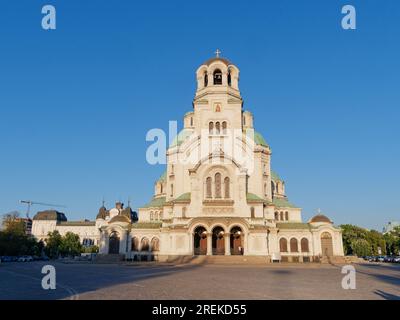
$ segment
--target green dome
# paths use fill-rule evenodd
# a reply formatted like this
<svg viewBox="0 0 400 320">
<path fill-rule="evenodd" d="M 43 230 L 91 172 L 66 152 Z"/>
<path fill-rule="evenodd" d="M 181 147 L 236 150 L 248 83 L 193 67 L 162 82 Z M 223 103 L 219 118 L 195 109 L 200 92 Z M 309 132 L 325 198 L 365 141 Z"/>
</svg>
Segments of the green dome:
<svg viewBox="0 0 400 320">
<path fill-rule="evenodd" d="M 254 133 L 254 141 L 256 145 L 260 145 L 265 147 L 269 147 L 268 143 L 266 141 L 262 135 L 258 132 L 252 129 L 249 129 L 245 130 L 245 132 L 246 136 L 248 131 L 253 131 Z M 248 136 L 251 137 L 251 135 Z"/>
<path fill-rule="evenodd" d="M 193 134 L 193 130 L 192 129 L 188 129 L 184 128 L 186 129 L 181 130 L 177 136 L 175 137 L 170 146 L 171 147 L 179 146 L 188 138 Z"/>
</svg>

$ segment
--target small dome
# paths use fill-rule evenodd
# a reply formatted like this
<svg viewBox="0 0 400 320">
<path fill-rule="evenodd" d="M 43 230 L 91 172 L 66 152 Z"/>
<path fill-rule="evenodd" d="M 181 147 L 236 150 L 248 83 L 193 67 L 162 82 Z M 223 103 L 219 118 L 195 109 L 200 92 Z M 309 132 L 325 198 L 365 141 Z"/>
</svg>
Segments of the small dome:
<svg viewBox="0 0 400 320">
<path fill-rule="evenodd" d="M 127 216 L 123 215 L 118 215 L 114 217 L 109 221 L 109 223 L 120 222 L 131 223 L 131 221 Z"/>
<path fill-rule="evenodd" d="M 101 219 L 105 220 L 105 219 L 108 215 L 108 213 L 105 207 L 103 206 L 99 209 L 98 216 L 97 214 L 96 219 Z"/>
<path fill-rule="evenodd" d="M 232 63 L 228 60 L 224 58 L 217 57 L 213 57 L 215 58 L 212 58 L 203 63 L 202 65 L 206 65 L 208 66 L 212 64 L 214 62 L 221 62 L 227 66 L 231 65 Z"/>
<path fill-rule="evenodd" d="M 309 220 L 309 223 L 327 223 L 332 224 L 333 222 L 326 216 L 322 214 L 317 214 Z"/>
<path fill-rule="evenodd" d="M 50 220 L 63 221 L 67 221 L 67 219 L 64 213 L 59 212 L 55 210 L 48 210 L 44 211 L 41 211 L 36 214 L 33 218 L 33 220 Z"/>
</svg>

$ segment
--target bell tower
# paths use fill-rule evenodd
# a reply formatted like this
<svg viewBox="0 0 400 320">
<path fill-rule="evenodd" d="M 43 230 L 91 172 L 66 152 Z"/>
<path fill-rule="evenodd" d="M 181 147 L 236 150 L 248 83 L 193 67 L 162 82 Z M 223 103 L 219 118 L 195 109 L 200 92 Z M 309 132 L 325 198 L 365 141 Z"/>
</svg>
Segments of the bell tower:
<svg viewBox="0 0 400 320">
<path fill-rule="evenodd" d="M 226 58 L 221 57 L 221 52 L 218 48 L 215 53 L 217 55 L 203 63 L 196 71 L 197 87 L 193 102 L 194 112 L 197 120 L 195 129 L 199 135 L 202 130 L 208 130 L 212 133 L 217 134 L 222 134 L 229 129 L 242 129 L 242 109 L 243 101 L 239 89 L 239 69 Z"/>
</svg>

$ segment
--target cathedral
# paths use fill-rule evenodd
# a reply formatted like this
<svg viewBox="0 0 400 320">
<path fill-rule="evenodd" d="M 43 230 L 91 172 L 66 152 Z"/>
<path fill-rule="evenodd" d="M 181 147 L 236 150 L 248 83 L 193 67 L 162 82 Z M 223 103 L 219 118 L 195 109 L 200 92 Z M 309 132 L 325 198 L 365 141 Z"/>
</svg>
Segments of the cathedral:
<svg viewBox="0 0 400 320">
<path fill-rule="evenodd" d="M 137 218 L 129 206 L 125 208 L 120 202 L 112 209 L 101 207 L 95 221 L 68 222 L 64 214 L 56 212 L 39 212 L 33 219 L 32 233 L 43 240 L 49 231 L 57 229 L 62 233 L 71 231 L 79 234 L 82 240 L 91 241 L 99 246 L 99 254 L 119 254 L 133 260 L 144 260 L 171 261 L 178 258 L 205 255 L 236 255 L 264 257 L 267 261 L 276 260 L 294 262 L 320 261 L 324 257 L 343 257 L 342 233 L 328 217 L 319 212 L 307 222 L 303 222 L 301 209 L 289 201 L 285 191 L 285 181 L 271 169 L 271 148 L 262 135 L 255 130 L 253 114 L 243 109 L 243 101 L 239 88 L 239 68 L 218 54 L 200 65 L 196 72 L 197 89 L 192 103 L 193 109 L 183 116 L 183 128 L 168 147 L 166 170 L 155 183 L 153 196 L 148 203 L 139 208 Z"/>
</svg>

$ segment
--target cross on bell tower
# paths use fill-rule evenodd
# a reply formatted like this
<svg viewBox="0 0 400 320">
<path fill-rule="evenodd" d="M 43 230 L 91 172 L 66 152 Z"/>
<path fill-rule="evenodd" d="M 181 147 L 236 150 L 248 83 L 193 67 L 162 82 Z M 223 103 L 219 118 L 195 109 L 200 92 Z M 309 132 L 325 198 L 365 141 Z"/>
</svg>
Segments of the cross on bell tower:
<svg viewBox="0 0 400 320">
<path fill-rule="evenodd" d="M 217 58 L 219 58 L 221 53 L 222 53 L 218 48 L 215 52 Z"/>
</svg>

